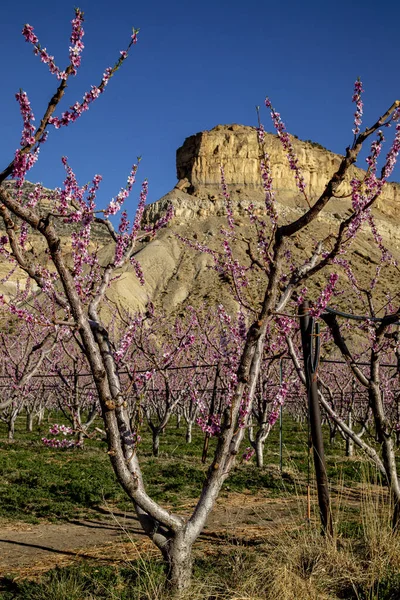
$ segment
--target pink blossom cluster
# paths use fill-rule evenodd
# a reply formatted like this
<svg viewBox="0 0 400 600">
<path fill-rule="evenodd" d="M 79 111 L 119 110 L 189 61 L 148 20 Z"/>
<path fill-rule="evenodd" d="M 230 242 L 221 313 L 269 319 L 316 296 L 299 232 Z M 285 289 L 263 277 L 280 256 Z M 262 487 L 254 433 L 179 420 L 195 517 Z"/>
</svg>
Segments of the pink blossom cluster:
<svg viewBox="0 0 400 600">
<path fill-rule="evenodd" d="M 151 380 L 155 373 L 154 371 L 149 371 L 149 370 L 142 373 L 137 373 L 135 377 L 135 382 L 139 389 L 145 386 L 145 384 Z"/>
<path fill-rule="evenodd" d="M 285 336 L 290 335 L 294 328 L 296 323 L 294 318 L 287 316 L 279 316 L 277 319 L 277 324 L 280 331 L 281 335 Z"/>
<path fill-rule="evenodd" d="M 359 288 L 357 280 L 354 274 L 350 264 L 345 258 L 339 256 L 335 256 L 333 260 L 333 264 L 336 264 L 341 266 L 345 272 L 352 287 L 354 291 L 360 300 L 362 300 L 362 296 Z"/>
<path fill-rule="evenodd" d="M 335 272 L 329 275 L 329 280 L 327 285 L 317 300 L 312 308 L 310 308 L 310 315 L 315 318 L 318 318 L 319 316 L 324 310 L 328 304 L 334 292 L 335 287 L 337 282 L 339 278 Z"/>
<path fill-rule="evenodd" d="M 239 408 L 238 423 L 238 424 L 240 428 L 244 428 L 245 427 L 247 422 L 247 418 L 249 414 L 250 408 L 250 399 L 247 393 L 243 397 L 242 402 Z"/>
<path fill-rule="evenodd" d="M 148 192 L 148 182 L 146 178 L 142 184 L 141 189 L 138 207 L 136 213 L 134 221 L 132 228 L 131 237 L 132 242 L 135 242 L 140 229 L 141 224 L 146 203 Z"/>
<path fill-rule="evenodd" d="M 104 72 L 99 86 L 92 85 L 90 90 L 85 93 L 81 102 L 77 102 L 71 106 L 69 110 L 62 113 L 61 118 L 55 117 L 51 117 L 48 122 L 57 129 L 75 121 L 86 111 L 89 109 L 89 105 L 100 96 L 103 92 L 113 74 L 119 69 L 122 63 L 128 57 L 128 51 L 133 44 L 136 44 L 137 38 L 138 30 L 134 30 L 127 50 L 120 52 L 119 58 L 113 67 L 107 67 Z M 71 37 L 70 58 L 72 68 L 71 73 L 76 74 L 77 69 L 80 65 L 81 59 L 81 53 L 84 47 L 82 41 L 84 31 L 82 26 L 83 20 L 83 12 L 76 8 L 76 14 L 75 18 L 72 22 L 73 27 Z M 60 78 L 66 78 L 65 72 L 61 72 L 56 75 Z"/>
<path fill-rule="evenodd" d="M 50 322 L 42 316 L 42 321 L 39 321 L 37 317 L 36 317 L 31 313 L 27 310 L 19 307 L 13 303 L 7 303 L 7 302 L 3 294 L 0 294 L 0 305 L 7 306 L 8 310 L 13 314 L 19 319 L 24 321 L 29 324 L 33 325 L 42 324 L 50 325 Z"/>
<path fill-rule="evenodd" d="M 58 449 L 63 449 L 78 448 L 82 446 L 82 443 L 78 441 L 63 439 L 53 438 L 49 438 L 43 437 L 42 440 L 43 443 L 46 447 Z"/>
<path fill-rule="evenodd" d="M 233 231 L 227 231 L 221 228 L 220 232 L 224 237 L 222 244 L 224 250 L 224 254 L 219 256 L 215 253 L 214 257 L 218 257 L 214 267 L 216 271 L 222 275 L 230 274 L 231 275 L 235 289 L 236 295 L 240 295 L 240 288 L 244 288 L 248 286 L 247 267 L 243 266 L 234 256 L 231 245 L 230 239 L 234 239 L 232 235 Z"/>
<path fill-rule="evenodd" d="M 65 436 L 68 435 L 72 435 L 74 432 L 72 428 L 67 426 L 63 424 L 54 424 L 49 428 L 49 432 L 53 435 L 57 435 L 61 434 Z"/>
<path fill-rule="evenodd" d="M 21 188 L 25 180 L 25 177 L 27 173 L 34 165 L 38 159 L 39 153 L 39 146 L 37 146 L 33 152 L 28 153 L 24 153 L 19 149 L 16 150 L 13 163 L 13 176 L 16 180 L 16 187 Z"/>
<path fill-rule="evenodd" d="M 255 452 L 254 448 L 250 447 L 247 447 L 244 452 L 242 456 L 242 459 L 247 462 L 250 461 L 253 456 L 254 456 Z"/>
<path fill-rule="evenodd" d="M 390 252 L 383 243 L 383 239 L 377 228 L 375 221 L 371 213 L 368 213 L 368 220 L 375 242 L 380 250 L 381 252 L 381 258 L 382 262 L 388 262 L 392 260 L 392 256 Z M 380 267 L 381 269 L 381 264 Z"/>
<path fill-rule="evenodd" d="M 218 315 L 220 322 L 225 324 L 229 326 L 231 325 L 232 318 L 231 317 L 227 312 L 225 308 L 222 304 L 218 304 Z"/>
<path fill-rule="evenodd" d="M 367 219 L 369 214 L 369 210 L 364 208 L 368 201 L 367 197 L 362 193 L 362 182 L 356 178 L 352 178 L 350 182 L 351 190 L 352 204 L 355 215 L 350 224 L 348 230 L 348 239 L 349 241 L 353 240 L 357 232 L 361 226 Z"/>
<path fill-rule="evenodd" d="M 382 131 L 378 131 L 378 138 L 372 142 L 369 156 L 366 159 L 368 166 L 367 174 L 363 181 L 363 187 L 365 190 L 365 195 L 366 199 L 369 199 L 380 193 L 383 186 L 383 180 L 378 179 L 376 174 L 377 170 L 377 165 L 378 159 L 381 153 L 383 143 L 385 138 L 384 137 Z"/>
<path fill-rule="evenodd" d="M 385 164 L 383 170 L 383 178 L 385 182 L 392 173 L 397 160 L 398 155 L 400 150 L 400 123 L 396 123 L 396 132 L 394 140 L 392 145 L 387 155 Z M 394 120 L 400 119 L 400 110 L 395 113 Z"/>
<path fill-rule="evenodd" d="M 163 216 L 158 219 L 156 223 L 148 226 L 144 226 L 144 231 L 151 233 L 151 235 L 155 235 L 157 231 L 167 225 L 174 216 L 174 208 L 172 204 L 169 204 L 167 210 Z"/>
<path fill-rule="evenodd" d="M 231 198 L 227 188 L 224 169 L 223 164 L 220 165 L 221 185 L 222 189 L 225 200 L 227 215 L 228 224 L 231 231 L 233 231 L 235 226 L 233 214 Z"/>
<path fill-rule="evenodd" d="M 78 232 L 73 232 L 71 235 L 71 242 L 73 253 L 73 257 L 74 269 L 73 271 L 76 283 L 78 277 L 82 275 L 83 271 L 83 265 L 89 263 L 88 249 L 90 241 L 91 224 L 90 222 L 85 226 Z"/>
<path fill-rule="evenodd" d="M 85 201 L 84 196 L 88 189 L 88 185 L 80 187 L 77 182 L 76 177 L 72 169 L 68 163 L 68 158 L 64 155 L 61 160 L 66 172 L 66 177 L 63 183 L 63 189 L 58 191 L 57 197 L 58 203 L 57 208 L 62 215 L 66 215 L 65 222 L 79 222 L 82 218 L 82 212 L 87 211 L 87 204 Z M 92 184 L 92 189 L 97 190 L 101 181 L 101 176 L 95 175 Z M 94 197 L 95 193 L 92 190 L 92 207 L 93 205 Z M 71 214 L 69 211 L 74 208 L 76 211 Z"/>
<path fill-rule="evenodd" d="M 137 42 L 138 37 L 139 29 L 137 29 L 133 28 L 133 30 L 131 38 L 131 44 L 136 44 Z"/>
<path fill-rule="evenodd" d="M 358 78 L 354 85 L 354 90 L 352 98 L 352 102 L 356 103 L 356 111 L 354 115 L 354 127 L 353 132 L 356 136 L 360 131 L 360 126 L 362 122 L 363 108 L 363 102 L 360 95 L 364 92 L 360 78 Z"/>
<path fill-rule="evenodd" d="M 355 214 L 348 228 L 348 241 L 352 241 L 362 224 L 368 220 L 375 238 L 384 256 L 387 251 L 381 247 L 382 245 L 379 241 L 379 235 L 376 231 L 368 204 L 380 194 L 386 181 L 385 177 L 390 175 L 397 158 L 398 153 L 400 149 L 400 128 L 396 132 L 395 138 L 391 148 L 388 153 L 384 167 L 382 169 L 382 177 L 378 178 L 376 174 L 377 170 L 377 164 L 381 151 L 384 140 L 383 132 L 378 130 L 378 138 L 372 142 L 370 154 L 366 159 L 368 166 L 367 174 L 363 180 L 352 178 L 350 182 L 351 189 L 352 205 Z"/>
<path fill-rule="evenodd" d="M 246 273 L 246 269 L 236 260 L 234 258 L 231 246 L 231 242 L 234 238 L 234 234 L 235 224 L 233 214 L 231 199 L 227 188 L 223 166 L 220 165 L 221 183 L 226 205 L 229 230 L 227 231 L 221 228 L 221 233 L 224 237 L 223 244 L 222 243 L 225 255 L 221 260 L 216 261 L 215 269 L 221 274 L 230 273 L 233 279 L 237 295 L 239 291 L 238 287 L 246 287 L 248 284 Z"/>
<path fill-rule="evenodd" d="M 211 249 L 207 246 L 198 242 L 185 238 L 179 234 L 175 234 L 176 238 L 182 242 L 188 247 L 200 252 L 208 254 L 212 256 L 218 265 L 220 261 L 220 258 L 217 252 Z"/>
<path fill-rule="evenodd" d="M 36 142 L 34 136 L 36 129 L 32 122 L 35 120 L 27 94 L 22 90 L 15 95 L 17 102 L 18 100 L 23 121 L 23 129 L 20 143 L 23 148 L 26 145 L 32 145 Z"/>
<path fill-rule="evenodd" d="M 138 278 L 140 285 L 144 286 L 145 284 L 145 280 L 144 276 L 143 271 L 139 262 L 135 257 L 131 257 L 130 259 L 130 263 L 133 267 L 137 278 Z"/>
<path fill-rule="evenodd" d="M 274 400 L 273 405 L 271 411 L 268 416 L 267 421 L 268 419 L 268 424 L 272 427 L 276 422 L 279 416 L 279 412 L 280 408 L 284 404 L 287 394 L 289 390 L 289 386 L 288 382 L 283 382 L 280 387 L 277 395 Z"/>
<path fill-rule="evenodd" d="M 199 416 L 196 421 L 197 423 L 204 433 L 207 433 L 212 436 L 220 434 L 221 424 L 221 415 L 210 415 L 208 416 Z"/>
<path fill-rule="evenodd" d="M 294 171 L 296 183 L 299 190 L 305 195 L 306 189 L 305 181 L 298 165 L 298 160 L 295 154 L 293 146 L 284 124 L 281 119 L 280 113 L 275 111 L 269 98 L 265 98 L 265 106 L 270 109 L 272 120 L 278 136 L 287 155 L 290 168 Z"/>
<path fill-rule="evenodd" d="M 47 294 L 48 296 L 52 296 L 55 290 L 54 285 L 57 280 L 58 276 L 56 271 L 49 271 L 49 269 L 40 265 L 35 265 L 35 274 L 41 278 L 42 282 L 41 288 L 42 292 Z"/>
<path fill-rule="evenodd" d="M 63 440 L 55 437 L 51 438 L 42 437 L 42 441 L 45 446 L 50 448 L 65 449 L 76 447 L 80 447 L 82 444 L 78 441 L 66 439 L 66 436 L 74 434 L 74 430 L 70 427 L 66 426 L 63 424 L 53 424 L 49 429 L 49 433 L 55 436 L 60 435 L 64 436 Z"/>
<path fill-rule="evenodd" d="M 125 258 L 127 250 L 133 247 L 139 232 L 148 193 L 148 183 L 146 179 L 142 184 L 139 202 L 131 232 L 128 233 L 129 224 L 126 213 L 122 215 L 122 219 L 120 224 L 115 251 L 114 261 L 116 266 L 121 265 Z M 134 257 L 132 257 L 131 262 L 134 267 L 140 282 L 144 282 L 143 274 L 139 265 Z M 106 217 L 110 214 L 115 214 L 119 208 L 123 200 L 122 199 L 114 201 L 115 212 L 109 212 L 111 203 L 106 211 Z M 130 190 L 133 184 L 134 179 L 132 179 L 130 184 L 128 180 L 127 190 Z M 135 173 L 134 169 L 136 166 L 135 164 L 130 174 Z"/>
<path fill-rule="evenodd" d="M 239 309 L 238 316 L 238 325 L 237 330 L 238 336 L 241 340 L 245 340 L 247 336 L 247 326 L 245 314 L 243 313 L 242 309 Z"/>
<path fill-rule="evenodd" d="M 8 244 L 9 240 L 8 241 L 8 236 L 4 235 L 3 235 L 1 236 L 0 237 L 0 255 L 4 256 L 9 263 L 14 264 L 14 266 L 4 278 L 3 277 L 4 281 L 2 279 L 1 283 L 8 281 L 8 280 L 15 271 L 17 268 L 17 263 L 15 259 L 9 251 L 5 246 Z"/>
<path fill-rule="evenodd" d="M 43 189 L 42 185 L 38 184 L 34 186 L 34 191 L 29 193 L 28 196 L 28 200 L 27 207 L 32 208 L 34 208 L 37 204 L 41 198 L 43 190 Z"/>
<path fill-rule="evenodd" d="M 299 290 L 296 300 L 296 304 L 299 306 L 302 304 L 307 296 L 308 292 L 308 288 L 305 286 Z"/>
<path fill-rule="evenodd" d="M 53 125 L 57 130 L 63 126 L 67 126 L 71 123 L 76 121 L 83 113 L 89 109 L 90 104 L 100 96 L 108 82 L 111 76 L 112 69 L 109 66 L 105 71 L 99 87 L 92 85 L 90 91 L 85 92 L 81 103 L 77 102 L 66 111 L 62 113 L 61 117 L 49 117 L 48 123 Z"/>
<path fill-rule="evenodd" d="M 121 51 L 119 58 L 113 67 L 107 67 L 104 72 L 99 86 L 92 85 L 90 90 L 85 93 L 81 102 L 77 102 L 73 105 L 59 117 L 50 117 L 48 122 L 57 129 L 75 121 L 86 111 L 89 109 L 90 104 L 100 96 L 104 91 L 111 77 L 120 67 L 122 63 L 128 56 L 128 51 L 132 45 L 136 43 L 138 30 L 133 30 L 130 43 L 126 51 Z M 82 41 L 84 33 L 82 26 L 83 20 L 83 12 L 76 8 L 76 16 L 72 23 L 73 27 L 71 36 L 70 59 L 72 68 L 71 73 L 76 74 L 77 67 L 79 67 L 81 59 L 80 55 L 84 47 Z M 56 75 L 60 78 L 66 78 L 65 72 L 61 72 Z"/>
<path fill-rule="evenodd" d="M 114 358 L 118 364 L 123 358 L 130 347 L 132 343 L 138 328 L 142 323 L 142 317 L 138 315 L 128 327 L 125 332 L 119 345 L 119 347 L 114 354 Z"/>
<path fill-rule="evenodd" d="M 96 253 L 89 253 L 92 226 L 95 216 L 96 205 L 95 200 L 102 179 L 100 175 L 95 175 L 91 183 L 80 187 L 77 182 L 74 172 L 68 163 L 67 157 L 63 157 L 62 161 L 67 173 L 63 190 L 57 190 L 57 208 L 64 217 L 64 223 L 76 223 L 80 225 L 79 231 L 71 233 L 73 263 L 76 288 L 81 298 L 85 297 L 93 287 L 93 282 L 96 277 L 98 263 Z M 91 267 L 88 273 L 84 275 L 84 265 Z"/>
<path fill-rule="evenodd" d="M 270 156 L 266 151 L 263 151 L 263 156 L 260 162 L 261 175 L 262 179 L 262 183 L 265 193 L 265 204 L 267 213 L 274 227 L 277 225 L 278 217 L 275 206 L 275 193 L 273 189 L 273 180 L 271 171 Z M 260 124 L 259 128 L 257 130 L 259 144 L 262 146 L 265 136 L 265 131 L 263 125 Z"/>
<path fill-rule="evenodd" d="M 119 193 L 114 200 L 113 198 L 104 212 L 104 213 L 107 218 L 111 215 L 114 215 L 120 210 L 122 205 L 129 195 L 131 191 L 136 179 L 136 175 L 138 167 L 138 164 L 134 164 L 131 169 L 130 173 L 127 180 L 127 184 L 125 188 L 121 189 Z"/>
<path fill-rule="evenodd" d="M 22 33 L 26 41 L 32 44 L 34 48 L 34 54 L 40 56 L 42 62 L 48 65 L 51 74 L 56 75 L 58 80 L 66 79 L 66 75 L 65 71 L 60 70 L 56 65 L 54 61 L 54 56 L 49 55 L 46 48 L 42 48 L 37 37 L 33 31 L 33 27 L 28 24 L 25 24 Z"/>
<path fill-rule="evenodd" d="M 83 24 L 83 13 L 80 9 L 76 8 L 75 11 L 75 17 L 72 21 L 72 30 L 70 40 L 71 45 L 69 49 L 69 53 L 70 63 L 73 67 L 73 74 L 76 75 L 77 70 L 81 63 L 81 54 L 84 48 L 84 44 L 82 43 L 82 39 L 84 35 Z"/>
</svg>

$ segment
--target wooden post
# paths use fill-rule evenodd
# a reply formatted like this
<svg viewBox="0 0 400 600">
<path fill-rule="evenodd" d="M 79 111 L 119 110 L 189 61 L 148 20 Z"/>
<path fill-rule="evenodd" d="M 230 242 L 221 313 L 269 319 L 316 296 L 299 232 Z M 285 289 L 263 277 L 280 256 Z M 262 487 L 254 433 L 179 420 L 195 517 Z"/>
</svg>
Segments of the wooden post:
<svg viewBox="0 0 400 600">
<path fill-rule="evenodd" d="M 309 314 L 309 305 L 306 300 L 300 307 L 300 322 L 303 352 L 304 366 L 308 396 L 308 405 L 309 417 L 312 445 L 314 453 L 314 462 L 316 477 L 320 515 L 323 533 L 332 537 L 333 533 L 332 514 L 331 515 L 328 481 L 326 469 L 320 411 L 318 398 L 317 371 L 319 356 L 319 340 L 315 341 L 314 336 L 314 320 Z M 316 352 L 313 348 L 317 348 Z"/>
</svg>

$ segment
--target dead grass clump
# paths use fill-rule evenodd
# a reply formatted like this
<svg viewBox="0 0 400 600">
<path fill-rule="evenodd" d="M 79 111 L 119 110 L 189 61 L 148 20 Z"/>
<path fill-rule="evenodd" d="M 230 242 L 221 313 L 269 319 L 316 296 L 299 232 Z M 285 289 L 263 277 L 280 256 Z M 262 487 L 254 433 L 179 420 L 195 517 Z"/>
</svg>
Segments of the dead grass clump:
<svg viewBox="0 0 400 600">
<path fill-rule="evenodd" d="M 296 531 L 292 530 L 268 539 L 268 546 L 263 546 L 243 571 L 240 589 L 250 594 L 249 598 L 268 600 L 331 600 L 335 599 L 356 600 L 398 600 L 400 596 L 400 534 L 391 530 L 391 517 L 392 511 L 386 490 L 370 485 L 365 485 L 359 515 L 360 524 L 359 535 L 350 537 L 338 536 L 333 539 L 323 538 L 315 525 L 306 526 Z"/>
</svg>

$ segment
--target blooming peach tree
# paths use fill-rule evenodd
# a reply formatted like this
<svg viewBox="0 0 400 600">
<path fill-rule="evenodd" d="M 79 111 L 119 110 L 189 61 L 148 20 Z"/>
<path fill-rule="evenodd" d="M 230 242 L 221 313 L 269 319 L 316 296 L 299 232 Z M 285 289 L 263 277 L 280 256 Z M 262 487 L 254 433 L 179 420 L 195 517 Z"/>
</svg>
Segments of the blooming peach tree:
<svg viewBox="0 0 400 600">
<path fill-rule="evenodd" d="M 144 276 L 137 258 L 137 243 L 142 235 L 152 236 L 172 218 L 172 208 L 155 224 L 143 228 L 141 224 L 147 193 L 147 182 L 142 184 L 138 209 L 131 225 L 123 204 L 131 191 L 138 167 L 132 166 L 126 185 L 104 210 L 96 208 L 96 197 L 102 178 L 96 174 L 88 185 L 80 186 L 67 159 L 63 158 L 66 174 L 63 187 L 44 202 L 44 190 L 38 185 L 27 198 L 24 194 L 24 180 L 35 162 L 50 130 L 72 125 L 103 93 L 110 79 L 121 66 L 137 38 L 137 30 L 133 33 L 127 48 L 121 52 L 115 65 L 106 69 L 98 85 L 93 87 L 59 116 L 55 112 L 65 92 L 68 80 L 78 73 L 83 47 L 83 13 L 77 8 L 72 24 L 69 64 L 63 70 L 41 45 L 31 25 L 24 26 L 23 34 L 57 81 L 56 90 L 36 128 L 27 94 L 21 91 L 17 95 L 23 121 L 21 145 L 0 175 L 0 213 L 6 230 L 1 240 L 2 252 L 47 301 L 39 312 L 15 298 L 0 297 L 4 307 L 35 327 L 49 327 L 63 335 L 64 330 L 73 333 L 90 369 L 101 410 L 111 464 L 118 480 L 133 503 L 143 530 L 160 550 L 165 560 L 168 581 L 176 591 L 189 586 L 192 569 L 192 548 L 203 528 L 223 484 L 235 463 L 246 429 L 263 360 L 266 336 L 273 332 L 278 313 L 283 312 L 295 293 L 312 276 L 334 262 L 344 244 L 370 215 L 370 210 L 391 170 L 396 151 L 391 148 L 381 178 L 376 175 L 374 158 L 381 143 L 380 134 L 371 154 L 371 165 L 364 181 L 353 182 L 353 209 L 351 215 L 343 219 L 331 242 L 321 239 L 310 256 L 303 255 L 298 264 L 288 266 L 285 258 L 293 237 L 312 223 L 338 191 L 349 169 L 355 162 L 365 141 L 384 126 L 399 118 L 399 102 L 394 103 L 371 127 L 361 130 L 360 103 L 353 141 L 316 202 L 308 198 L 305 185 L 288 136 L 279 115 L 267 100 L 278 135 L 284 146 L 305 204 L 303 214 L 290 223 L 282 224 L 276 205 L 270 170 L 270 158 L 263 148 L 264 129 L 260 125 L 258 132 L 262 152 L 261 169 L 265 192 L 265 220 L 249 210 L 258 232 L 255 244 L 258 253 L 255 264 L 259 271 L 261 298 L 242 320 L 242 342 L 238 349 L 235 372 L 216 432 L 217 443 L 210 459 L 200 496 L 190 516 L 175 514 L 155 501 L 148 493 L 140 467 L 137 432 L 132 429 L 118 367 L 118 355 L 112 342 L 110 329 L 100 310 L 110 284 L 118 268 L 131 264 L 141 282 Z M 220 270 L 229 272 L 235 284 L 235 294 L 245 288 L 246 268 L 238 264 L 233 253 L 236 224 L 227 191 L 228 227 L 222 252 L 214 255 Z M 91 242 L 96 227 L 102 228 L 115 248 L 113 258 L 106 264 L 101 264 Z M 71 226 L 72 260 L 61 243 L 60 227 Z M 32 234 L 42 239 L 46 248 L 46 254 L 32 254 Z M 316 302 L 316 311 L 323 307 L 335 282 L 330 279 L 325 297 Z M 116 230 L 110 217 L 118 214 L 121 218 Z"/>
</svg>

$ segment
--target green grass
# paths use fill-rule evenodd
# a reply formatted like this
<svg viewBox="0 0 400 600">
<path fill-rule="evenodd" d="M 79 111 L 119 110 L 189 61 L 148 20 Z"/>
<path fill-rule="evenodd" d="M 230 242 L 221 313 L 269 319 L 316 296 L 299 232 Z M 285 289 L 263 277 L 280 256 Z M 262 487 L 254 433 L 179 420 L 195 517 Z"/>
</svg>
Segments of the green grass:
<svg viewBox="0 0 400 600">
<path fill-rule="evenodd" d="M 266 545 L 257 548 L 257 552 L 240 546 L 233 548 L 224 547 L 221 552 L 195 557 L 193 583 L 183 600 L 230 600 L 234 598 L 246 600 L 299 600 L 323 599 L 328 600 L 396 600 L 400 597 L 400 573 L 391 560 L 383 556 L 379 561 L 369 560 L 364 547 L 356 553 L 349 545 L 338 549 L 311 533 L 305 533 L 298 539 L 292 539 L 285 535 L 282 541 L 275 540 L 274 548 Z M 80 562 L 70 566 L 52 569 L 38 579 L 32 580 L 9 576 L 0 578 L 0 600 L 172 600 L 164 585 L 164 574 L 160 560 L 146 557 L 122 566 L 116 565 L 105 565 L 93 562 Z"/>
<path fill-rule="evenodd" d="M 106 566 L 89 563 L 50 570 L 39 582 L 28 580 L 19 581 L 12 577 L 5 577 L 0 580 L 1 600 L 9 600 L 17 598 L 25 600 L 67 600 L 100 599 L 129 600 L 134 598 L 138 600 L 151 597 L 149 593 L 152 588 L 161 588 L 164 578 L 162 567 L 159 561 L 150 561 L 145 565 L 142 561 L 129 567 L 121 568 L 113 566 Z"/>
<path fill-rule="evenodd" d="M 362 600 L 394 600 L 400 598 L 400 540 L 396 540 L 379 524 L 362 517 L 362 503 L 341 506 L 335 520 L 338 548 L 327 548 L 319 533 L 304 527 L 273 540 L 267 539 L 255 550 L 239 544 L 233 549 L 228 539 L 211 555 L 197 553 L 194 568 L 194 587 L 188 596 L 193 600 L 227 600 L 235 596 L 254 599 L 304 600 L 310 598 Z M 16 441 L 7 443 L 4 425 L 0 424 L 0 517 L 7 521 L 19 520 L 34 522 L 44 519 L 58 521 L 92 516 L 98 507 L 106 502 L 112 509 L 132 510 L 131 504 L 118 484 L 112 471 L 105 441 L 89 440 L 83 449 L 57 450 L 44 447 L 40 439 L 48 432 L 48 424 L 39 431 L 26 434 L 24 418 L 17 422 Z M 162 589 L 164 577 L 160 560 L 146 557 L 125 566 L 85 562 L 51 570 L 38 580 L 23 580 L 12 576 L 0 578 L 0 599 L 51 600 L 162 600 L 169 597 Z M 259 470 L 254 462 L 246 463 L 240 458 L 223 488 L 222 496 L 232 492 L 248 492 L 293 499 L 304 493 L 309 467 L 312 482 L 314 478 L 308 450 L 306 425 L 285 417 L 283 425 L 283 474 L 279 469 L 279 428 L 275 427 L 265 445 L 265 468 Z M 162 504 L 178 508 L 199 496 L 207 467 L 200 462 L 205 437 L 199 429 L 194 429 L 192 445 L 185 444 L 185 427 L 177 428 L 172 423 L 160 441 L 160 457 L 154 458 L 151 453 L 151 436 L 145 429 L 139 451 L 145 481 L 150 495 Z M 360 482 L 381 483 L 374 469 L 361 455 L 348 460 L 344 455 L 344 444 L 339 439 L 333 448 L 328 443 L 328 432 L 324 431 L 329 482 L 338 490 L 357 486 Z M 215 441 L 211 439 L 207 463 L 211 461 Z M 49 423 L 62 421 L 58 415 L 53 415 Z M 366 528 L 371 527 L 373 539 L 369 541 Z"/>
<path fill-rule="evenodd" d="M 10 443 L 4 439 L 6 434 L 4 425 L 0 423 L 0 517 L 10 520 L 20 520 L 34 522 L 42 518 L 51 520 L 68 519 L 89 515 L 93 509 L 105 502 L 129 511 L 132 507 L 112 472 L 105 442 L 92 440 L 86 442 L 84 449 L 61 450 L 45 448 L 40 439 L 48 432 L 48 424 L 40 430 L 30 434 L 25 431 L 25 421 L 21 417 L 18 421 L 15 441 Z M 151 456 L 151 435 L 145 431 L 139 450 L 143 472 L 149 494 L 156 500 L 174 506 L 196 498 L 200 493 L 207 467 L 200 460 L 205 436 L 195 427 L 192 444 L 185 443 L 185 429 L 172 424 L 161 437 L 159 458 Z M 294 478 L 306 481 L 308 470 L 307 430 L 304 425 L 285 417 L 283 433 L 284 446 L 283 457 L 284 472 L 282 477 L 279 471 L 279 428 L 275 427 L 267 441 L 265 451 L 265 469 L 258 469 L 254 462 L 244 463 L 240 459 L 224 486 L 225 491 L 242 492 L 246 490 L 264 492 L 275 496 L 295 492 Z M 331 483 L 337 484 L 344 480 L 348 486 L 365 478 L 366 463 L 363 458 L 348 460 L 344 458 L 343 444 L 333 448 L 327 447 L 328 475 Z M 207 463 L 211 459 L 215 440 L 211 440 Z M 59 415 L 52 416 L 50 423 L 61 421 Z M 374 472 L 371 467 L 367 480 L 373 481 Z"/>
</svg>

